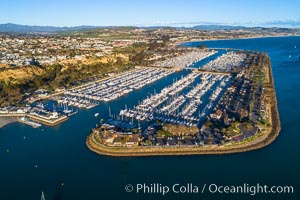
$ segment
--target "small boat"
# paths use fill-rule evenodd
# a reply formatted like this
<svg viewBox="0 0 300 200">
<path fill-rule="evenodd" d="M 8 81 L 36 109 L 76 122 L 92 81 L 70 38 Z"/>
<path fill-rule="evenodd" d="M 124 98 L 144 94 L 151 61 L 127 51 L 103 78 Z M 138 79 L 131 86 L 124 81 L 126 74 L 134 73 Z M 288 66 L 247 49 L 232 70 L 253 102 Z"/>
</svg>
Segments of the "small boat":
<svg viewBox="0 0 300 200">
<path fill-rule="evenodd" d="M 42 191 L 41 200 L 45 200 L 45 197 L 43 192 Z"/>
<path fill-rule="evenodd" d="M 96 118 L 99 114 L 100 113 L 95 113 L 94 115 Z"/>
<path fill-rule="evenodd" d="M 37 122 L 29 120 L 27 116 L 26 118 L 25 116 L 17 119 L 19 120 L 19 121 L 25 124 L 32 126 L 33 128 L 37 128 L 41 126 L 41 124 Z"/>
</svg>

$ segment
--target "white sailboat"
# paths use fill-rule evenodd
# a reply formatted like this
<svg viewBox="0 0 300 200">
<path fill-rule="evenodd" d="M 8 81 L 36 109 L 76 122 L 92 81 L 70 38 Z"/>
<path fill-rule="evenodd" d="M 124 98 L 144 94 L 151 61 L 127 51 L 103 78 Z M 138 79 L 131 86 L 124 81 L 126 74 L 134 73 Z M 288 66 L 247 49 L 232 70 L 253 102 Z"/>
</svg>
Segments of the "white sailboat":
<svg viewBox="0 0 300 200">
<path fill-rule="evenodd" d="M 43 192 L 42 191 L 41 200 L 45 200 L 45 197 Z"/>
<path fill-rule="evenodd" d="M 109 116 L 111 119 L 111 109 L 109 105 Z"/>
</svg>

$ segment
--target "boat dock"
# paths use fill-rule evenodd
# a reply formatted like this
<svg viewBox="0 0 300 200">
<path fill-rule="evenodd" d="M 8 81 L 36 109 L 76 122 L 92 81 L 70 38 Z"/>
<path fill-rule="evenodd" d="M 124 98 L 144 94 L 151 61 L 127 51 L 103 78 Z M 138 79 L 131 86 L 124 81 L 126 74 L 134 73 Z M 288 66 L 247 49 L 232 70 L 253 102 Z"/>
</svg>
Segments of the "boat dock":
<svg viewBox="0 0 300 200">
<path fill-rule="evenodd" d="M 93 107 L 97 105 L 101 101 L 107 102 L 112 101 L 135 90 L 137 90 L 162 78 L 174 73 L 174 70 L 165 69 L 147 68 L 141 68 L 134 71 L 126 72 L 119 76 L 115 77 L 95 83 L 96 82 L 78 88 L 65 91 L 63 96 L 55 99 L 58 103 L 63 103 L 69 106 L 72 106 L 80 108 L 84 108 L 88 109 Z"/>
<path fill-rule="evenodd" d="M 170 58 L 163 61 L 159 61 L 153 64 L 156 66 L 168 68 L 172 68 L 176 67 L 181 68 L 185 68 L 213 55 L 217 53 L 217 51 L 213 50 L 206 51 L 200 50 L 194 50 L 194 51 L 186 53 L 185 53 L 182 55 Z"/>
<path fill-rule="evenodd" d="M 248 56 L 244 53 L 238 53 L 230 51 L 226 53 L 204 65 L 201 69 L 216 71 L 223 72 L 230 72 L 234 71 L 235 68 L 240 67 L 247 57 Z"/>
<path fill-rule="evenodd" d="M 189 126 L 195 126 L 210 113 L 214 106 L 220 98 L 220 94 L 226 89 L 231 76 L 223 74 L 213 74 L 197 72 L 193 72 L 170 85 L 162 89 L 160 93 L 151 95 L 145 99 L 139 104 L 132 109 L 128 109 L 126 108 L 120 111 L 120 116 L 124 117 L 133 118 L 140 120 L 150 120 L 159 119 L 163 122 L 167 122 Z M 201 98 L 209 94 L 208 103 L 204 106 Z M 212 87 L 216 88 L 211 92 Z M 201 111 L 200 106 L 204 107 Z"/>
<path fill-rule="evenodd" d="M 59 116 L 56 118 L 47 118 L 40 115 L 34 115 L 31 114 L 27 115 L 29 119 L 30 119 L 34 121 L 38 122 L 42 124 L 50 126 L 54 126 L 59 124 L 67 120 L 69 118 L 65 115 L 61 116 Z"/>
<path fill-rule="evenodd" d="M 63 122 L 67 120 L 69 115 L 65 114 L 59 113 L 54 110 L 55 111 L 46 110 L 43 105 L 44 104 L 39 105 L 32 107 L 28 107 L 21 109 L 15 110 L 18 108 L 10 108 L 6 110 L 2 110 L 0 114 L 0 117 L 14 117 L 18 119 L 18 121 L 32 126 L 35 127 L 40 127 L 39 123 L 42 124 L 50 126 L 54 126 Z"/>
</svg>

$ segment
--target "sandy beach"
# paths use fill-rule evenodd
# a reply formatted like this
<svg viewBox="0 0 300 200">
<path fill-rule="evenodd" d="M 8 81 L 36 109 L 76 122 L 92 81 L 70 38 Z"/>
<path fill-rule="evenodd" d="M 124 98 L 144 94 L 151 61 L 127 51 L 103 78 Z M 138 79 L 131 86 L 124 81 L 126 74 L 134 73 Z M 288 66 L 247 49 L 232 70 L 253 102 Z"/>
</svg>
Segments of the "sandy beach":
<svg viewBox="0 0 300 200">
<path fill-rule="evenodd" d="M 0 117 L 0 128 L 1 128 L 11 123 L 17 122 L 18 121 L 16 117 Z"/>
</svg>

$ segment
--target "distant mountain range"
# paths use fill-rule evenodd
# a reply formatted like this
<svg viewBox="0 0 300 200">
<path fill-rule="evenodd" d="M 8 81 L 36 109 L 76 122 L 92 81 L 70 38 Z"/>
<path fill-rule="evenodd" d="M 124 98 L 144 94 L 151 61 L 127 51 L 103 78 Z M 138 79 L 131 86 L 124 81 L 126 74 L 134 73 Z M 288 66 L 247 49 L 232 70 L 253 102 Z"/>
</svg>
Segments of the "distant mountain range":
<svg viewBox="0 0 300 200">
<path fill-rule="evenodd" d="M 22 33 L 50 33 L 66 31 L 76 31 L 92 29 L 101 28 L 106 28 L 119 27 L 117 26 L 87 26 L 85 25 L 81 26 L 67 27 L 45 26 L 38 26 L 20 25 L 11 23 L 8 23 L 4 24 L 0 24 L 0 32 Z M 213 30 L 228 30 L 249 29 L 271 29 L 273 28 L 253 27 L 240 26 L 220 25 L 196 25 L 198 26 L 188 27 L 181 27 L 159 26 L 152 26 L 136 27 L 139 28 L 174 28 L 185 29 L 204 30 L 210 31 Z M 285 29 L 283 28 L 278 28 L 281 29 Z"/>
<path fill-rule="evenodd" d="M 249 27 L 242 26 L 238 26 L 222 25 L 196 25 L 198 26 L 193 26 L 192 29 L 199 30 L 232 30 L 245 29 Z"/>
<path fill-rule="evenodd" d="M 64 27 L 46 26 L 37 26 L 21 25 L 9 23 L 5 24 L 0 24 L 0 32 L 17 32 L 21 33 L 40 32 L 52 32 L 71 31 L 75 31 L 79 30 L 90 29 L 99 28 L 99 26 L 82 26 L 68 27 Z"/>
</svg>

